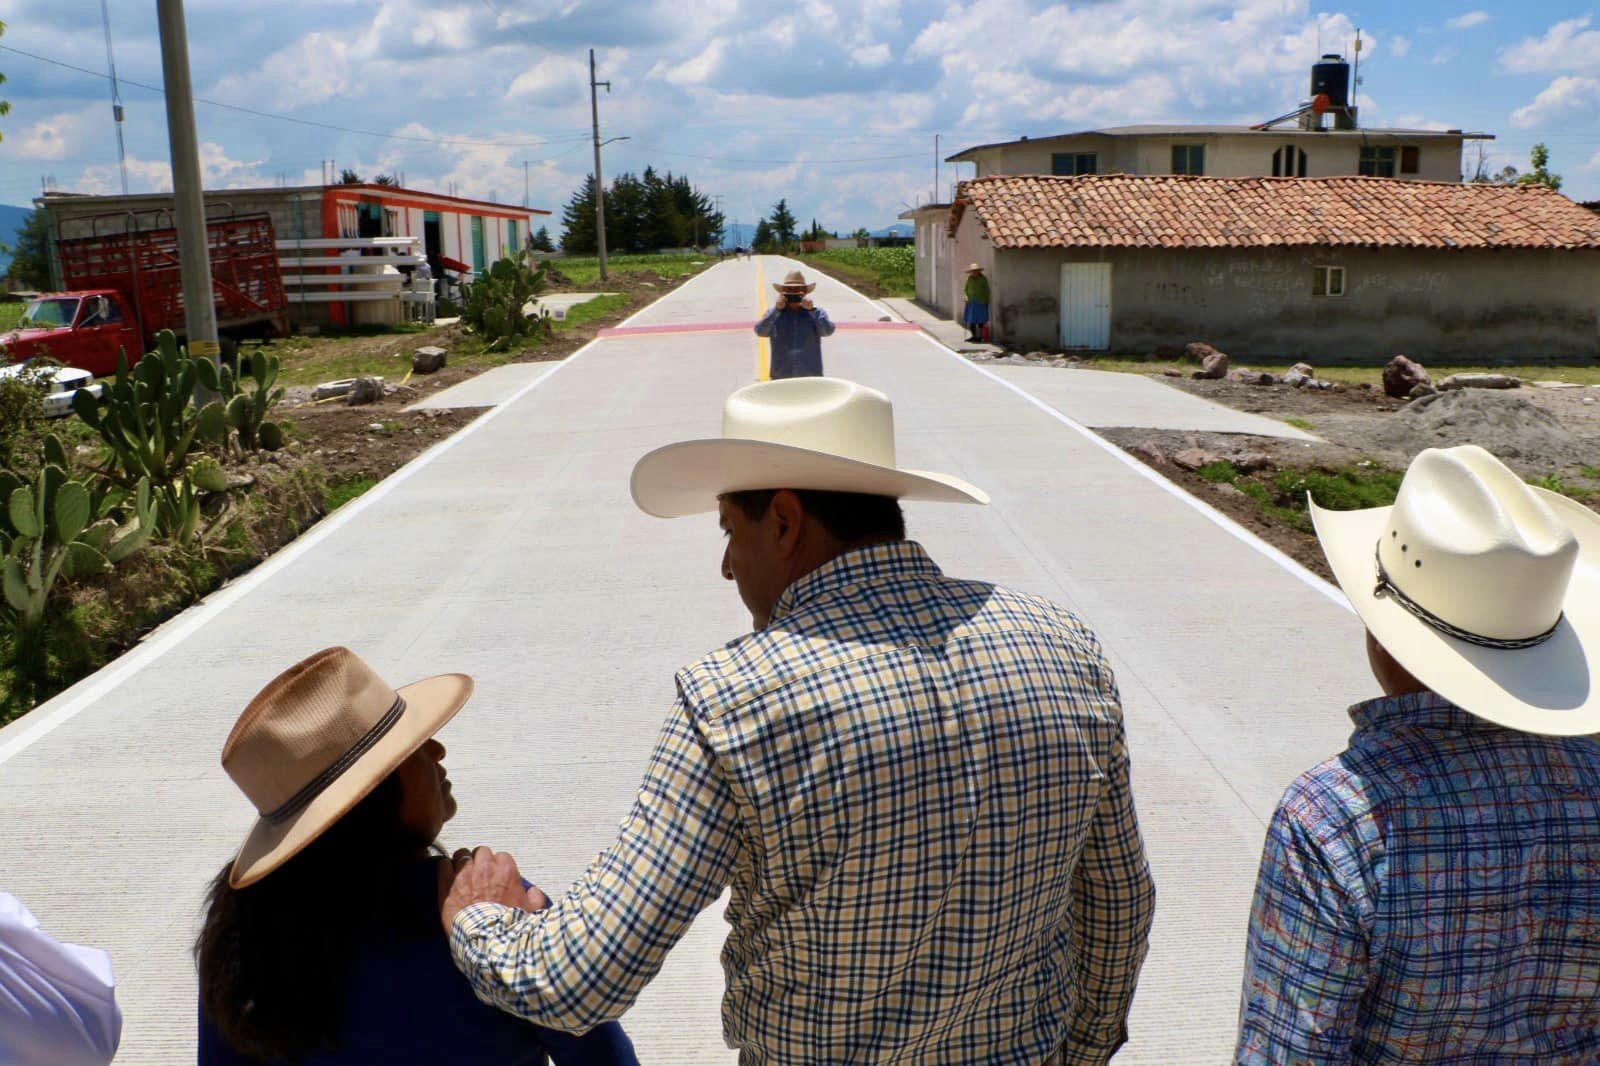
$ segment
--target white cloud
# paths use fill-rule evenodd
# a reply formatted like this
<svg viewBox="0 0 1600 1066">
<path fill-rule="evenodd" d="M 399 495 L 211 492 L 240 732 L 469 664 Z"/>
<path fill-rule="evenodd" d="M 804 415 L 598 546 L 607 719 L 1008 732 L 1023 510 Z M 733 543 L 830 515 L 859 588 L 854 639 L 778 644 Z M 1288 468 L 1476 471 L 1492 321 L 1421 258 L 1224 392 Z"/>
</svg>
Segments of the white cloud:
<svg viewBox="0 0 1600 1066">
<path fill-rule="evenodd" d="M 1516 73 L 1551 73 L 1561 71 L 1590 71 L 1600 68 L 1600 31 L 1589 28 L 1591 19 L 1586 16 L 1559 22 L 1550 27 L 1542 37 L 1523 39 L 1500 53 L 1500 64 L 1503 69 Z"/>
<path fill-rule="evenodd" d="M 546 56 L 522 72 L 513 80 L 506 93 L 508 99 L 546 103 L 586 99 L 588 90 L 588 71 L 586 63 L 570 58 L 555 56 Z"/>
<path fill-rule="evenodd" d="M 1460 54 L 1458 49 L 1451 47 L 1445 47 L 1436 51 L 1430 59 L 1430 63 L 1434 65 L 1444 65 L 1456 59 Z"/>
<path fill-rule="evenodd" d="M 879 43 L 856 48 L 851 51 L 851 57 L 858 65 L 871 68 L 881 66 L 891 61 L 892 53 L 888 43 Z"/>
<path fill-rule="evenodd" d="M 727 43 L 726 38 L 719 38 L 710 42 L 698 55 L 683 63 L 666 71 L 665 78 L 671 84 L 682 86 L 694 86 L 703 84 L 711 80 L 721 66 Z"/>
<path fill-rule="evenodd" d="M 12 138 L 8 137 L 5 144 L 8 154 L 14 153 L 26 160 L 52 161 L 66 158 L 70 152 L 81 147 L 82 135 L 86 122 L 86 116 L 80 113 L 61 112 L 30 124 Z"/>
<path fill-rule="evenodd" d="M 1475 10 L 1446 20 L 1445 26 L 1454 30 L 1463 30 L 1478 27 L 1490 21 L 1492 17 L 1489 13 L 1481 10 Z"/>
<path fill-rule="evenodd" d="M 353 61 L 358 58 L 350 40 L 342 34 L 315 31 L 304 36 L 294 44 L 269 56 L 255 69 L 225 76 L 207 94 L 231 103 L 285 110 L 316 104 L 347 93 L 353 85 Z"/>
<path fill-rule="evenodd" d="M 1410 51 L 1411 43 L 1406 37 L 1397 35 L 1388 40 L 1388 46 L 1390 50 L 1397 58 L 1404 57 Z"/>
<path fill-rule="evenodd" d="M 1543 125 L 1573 113 L 1591 113 L 1600 103 L 1600 79 L 1565 75 L 1557 78 L 1528 104 L 1513 111 L 1511 117 L 1513 124 L 1520 128 L 1529 128 Z"/>
</svg>

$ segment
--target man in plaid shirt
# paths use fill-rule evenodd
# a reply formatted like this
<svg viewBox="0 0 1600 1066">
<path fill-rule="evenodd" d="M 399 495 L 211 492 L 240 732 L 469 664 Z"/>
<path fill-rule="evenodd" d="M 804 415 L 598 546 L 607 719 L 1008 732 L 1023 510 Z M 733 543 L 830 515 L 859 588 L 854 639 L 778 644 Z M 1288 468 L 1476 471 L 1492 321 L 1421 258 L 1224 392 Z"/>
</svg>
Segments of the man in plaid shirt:
<svg viewBox="0 0 1600 1066">
<path fill-rule="evenodd" d="M 1568 499 L 1530 487 L 1481 448 L 1423 451 L 1406 473 L 1395 506 L 1352 512 L 1311 511 L 1332 569 L 1367 628 L 1368 659 L 1385 696 L 1350 708 L 1356 728 L 1346 751 L 1307 772 L 1290 786 L 1269 825 L 1249 931 L 1236 1061 L 1251 1066 L 1396 1062 L 1588 1065 L 1600 1062 L 1600 745 L 1582 734 L 1600 729 L 1600 517 Z"/>
<path fill-rule="evenodd" d="M 889 403 L 880 393 L 837 379 L 801 378 L 747 387 L 727 402 L 723 438 L 660 448 L 635 468 L 634 497 L 650 513 L 667 516 L 717 510 L 728 541 L 722 568 L 750 609 L 755 630 L 679 672 L 676 697 L 635 802 L 616 839 L 560 901 L 530 913 L 514 862 L 485 848 L 464 856 L 442 909 L 456 960 L 482 999 L 545 1026 L 577 1032 L 624 1013 L 696 916 L 728 888 L 724 1037 L 746 1063 L 1105 1063 L 1126 1038 L 1126 1017 L 1146 948 L 1154 895 L 1133 806 L 1118 689 L 1094 635 L 1069 611 L 1039 598 L 945 576 L 918 544 L 906 540 L 899 498 L 986 503 L 984 494 L 956 478 L 897 469 Z"/>
</svg>

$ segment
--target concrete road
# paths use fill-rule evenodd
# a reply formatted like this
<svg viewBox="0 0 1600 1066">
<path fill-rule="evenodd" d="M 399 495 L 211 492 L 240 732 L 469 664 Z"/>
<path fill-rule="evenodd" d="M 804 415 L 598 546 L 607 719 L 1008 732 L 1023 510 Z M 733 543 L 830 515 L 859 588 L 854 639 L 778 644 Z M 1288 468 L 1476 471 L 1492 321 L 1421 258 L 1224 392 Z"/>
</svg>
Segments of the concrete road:
<svg viewBox="0 0 1600 1066">
<path fill-rule="evenodd" d="M 754 318 L 789 264 L 773 258 L 714 266 L 628 323 L 655 328 L 591 345 L 322 524 L 274 560 L 162 628 L 135 651 L 0 733 L 0 887 L 21 897 L 54 934 L 113 952 L 127 1024 L 120 1063 L 191 1062 L 195 989 L 189 953 L 203 887 L 236 847 L 252 814 L 220 770 L 216 756 L 233 719 L 263 682 L 303 655 L 332 642 L 352 646 L 396 684 L 437 671 L 464 670 L 479 679 L 476 698 L 442 735 L 462 812 L 445 831 L 448 846 L 488 841 L 515 852 L 528 875 L 554 894 L 576 877 L 626 809 L 672 693 L 672 670 L 749 626 L 733 589 L 717 576 L 721 542 L 712 517 L 663 522 L 639 514 L 628 499 L 628 473 L 639 454 L 669 440 L 717 433 L 722 397 L 760 373 L 761 348 L 749 333 L 682 330 L 700 323 Z M 948 571 L 1047 594 L 1094 623 L 1112 655 L 1126 704 L 1139 804 L 1160 893 L 1156 930 L 1121 1064 L 1224 1061 L 1234 1028 L 1242 940 L 1263 826 L 1288 779 L 1339 747 L 1348 731 L 1342 706 L 1369 693 L 1356 621 L 1331 589 L 1048 407 L 917 333 L 841 329 L 824 349 L 829 371 L 885 389 L 895 400 L 902 463 L 965 476 L 994 495 L 991 508 L 908 505 L 912 530 Z M 703 915 L 626 1022 L 649 1063 L 731 1062 L 718 1029 L 720 914 Z M 815 297 L 841 323 L 874 323 L 883 308 L 827 280 Z"/>
</svg>

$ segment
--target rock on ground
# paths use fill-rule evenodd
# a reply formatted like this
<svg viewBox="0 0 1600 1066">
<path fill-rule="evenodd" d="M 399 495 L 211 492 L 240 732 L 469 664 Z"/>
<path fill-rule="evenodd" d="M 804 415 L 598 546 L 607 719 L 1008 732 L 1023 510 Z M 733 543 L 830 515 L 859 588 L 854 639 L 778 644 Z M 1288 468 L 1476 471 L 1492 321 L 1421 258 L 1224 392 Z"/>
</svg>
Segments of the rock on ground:
<svg viewBox="0 0 1600 1066">
<path fill-rule="evenodd" d="M 1417 384 L 1431 384 L 1431 377 L 1422 365 L 1403 355 L 1395 355 L 1384 367 L 1382 377 L 1384 391 L 1387 395 L 1399 399 L 1408 397 Z"/>
<path fill-rule="evenodd" d="M 415 373 L 428 374 L 435 372 L 446 365 L 447 353 L 444 348 L 436 346 L 424 346 L 415 350 L 412 362 L 412 368 Z"/>
<path fill-rule="evenodd" d="M 1185 351 L 1186 356 L 1199 362 L 1201 368 L 1193 373 L 1193 377 L 1203 379 L 1221 379 L 1226 376 L 1229 368 L 1229 356 L 1206 343 L 1195 342 L 1186 346 Z"/>
<path fill-rule="evenodd" d="M 1521 379 L 1511 375 L 1495 373 L 1460 373 L 1445 378 L 1438 383 L 1438 390 L 1445 391 L 1468 388 L 1493 389 L 1511 389 L 1521 387 Z"/>
</svg>

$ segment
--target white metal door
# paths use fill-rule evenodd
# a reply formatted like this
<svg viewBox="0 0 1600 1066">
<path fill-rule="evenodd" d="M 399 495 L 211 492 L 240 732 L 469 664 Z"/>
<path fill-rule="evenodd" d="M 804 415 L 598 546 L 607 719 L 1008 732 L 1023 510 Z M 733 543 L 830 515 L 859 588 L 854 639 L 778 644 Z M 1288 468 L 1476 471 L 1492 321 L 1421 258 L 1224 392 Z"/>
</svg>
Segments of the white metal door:
<svg viewBox="0 0 1600 1066">
<path fill-rule="evenodd" d="M 1062 347 L 1101 350 L 1109 348 L 1111 308 L 1111 263 L 1068 263 L 1061 266 L 1059 313 L 1060 317 L 1060 343 Z"/>
</svg>

